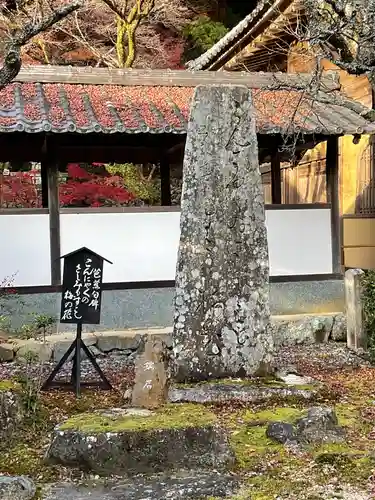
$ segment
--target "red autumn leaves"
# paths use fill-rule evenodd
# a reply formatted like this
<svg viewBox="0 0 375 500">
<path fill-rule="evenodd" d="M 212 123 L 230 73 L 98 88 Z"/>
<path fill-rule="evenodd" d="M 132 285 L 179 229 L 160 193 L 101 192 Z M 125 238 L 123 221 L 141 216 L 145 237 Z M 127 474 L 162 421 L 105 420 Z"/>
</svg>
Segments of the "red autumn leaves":
<svg viewBox="0 0 375 500">
<path fill-rule="evenodd" d="M 67 168 L 68 177 L 66 181 L 60 184 L 59 188 L 60 206 L 88 207 L 115 206 L 132 204 L 135 200 L 135 196 L 124 187 L 123 179 L 119 176 L 114 176 L 107 173 L 99 175 L 88 172 L 77 164 L 69 164 Z M 41 197 L 40 188 L 35 181 L 35 172 L 16 172 L 15 175 L 1 176 L 0 189 L 0 206 L 3 208 L 41 208 Z"/>
</svg>

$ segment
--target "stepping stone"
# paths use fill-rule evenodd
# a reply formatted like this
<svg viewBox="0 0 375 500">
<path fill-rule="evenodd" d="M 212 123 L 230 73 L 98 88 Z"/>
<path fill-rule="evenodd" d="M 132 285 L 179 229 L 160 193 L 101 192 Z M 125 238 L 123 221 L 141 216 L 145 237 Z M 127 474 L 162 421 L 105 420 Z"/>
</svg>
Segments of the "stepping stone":
<svg viewBox="0 0 375 500">
<path fill-rule="evenodd" d="M 181 403 L 186 402 L 190 403 L 211 404 L 235 401 L 239 401 L 245 403 L 262 403 L 277 398 L 278 400 L 283 399 L 297 398 L 309 401 L 314 399 L 318 394 L 317 390 L 300 389 L 289 386 L 281 387 L 232 384 L 209 383 L 185 388 L 176 387 L 170 389 L 168 398 L 171 403 Z"/>
<path fill-rule="evenodd" d="M 7 476 L 0 474 L 0 500 L 30 500 L 35 498 L 36 488 L 32 480 L 24 476 Z"/>
<path fill-rule="evenodd" d="M 114 475 L 125 476 L 146 473 L 156 473 L 180 469 L 203 470 L 215 469 L 222 470 L 233 465 L 235 461 L 234 455 L 229 445 L 227 433 L 217 423 L 216 416 L 204 407 L 197 405 L 168 405 L 162 409 L 154 412 L 125 410 L 122 412 L 116 409 L 109 413 L 105 410 L 89 414 L 82 414 L 71 418 L 55 428 L 47 455 L 47 460 L 51 463 L 76 467 L 82 470 L 95 472 L 100 475 Z"/>
<path fill-rule="evenodd" d="M 119 483 L 105 487 L 100 486 L 89 488 L 66 484 L 57 485 L 44 492 L 42 496 L 42 500 L 149 500 L 202 499 L 207 497 L 224 498 L 232 497 L 239 488 L 239 481 L 235 476 L 227 474 L 221 474 L 213 473 L 209 474 L 193 473 L 188 473 L 175 476 L 156 476 L 146 477 L 142 476 L 134 478 L 130 481 Z"/>
</svg>

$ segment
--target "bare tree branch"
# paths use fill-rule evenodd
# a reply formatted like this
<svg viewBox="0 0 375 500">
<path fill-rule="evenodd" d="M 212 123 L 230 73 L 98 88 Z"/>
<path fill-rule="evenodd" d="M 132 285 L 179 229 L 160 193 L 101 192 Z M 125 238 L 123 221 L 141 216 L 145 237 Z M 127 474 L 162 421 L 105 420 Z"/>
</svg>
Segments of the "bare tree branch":
<svg viewBox="0 0 375 500">
<path fill-rule="evenodd" d="M 82 6 L 82 0 L 73 0 L 72 2 L 59 8 L 53 9 L 46 15 L 42 15 L 39 20 L 31 20 L 11 29 L 10 41 L 7 43 L 3 65 L 0 69 L 0 90 L 10 83 L 17 75 L 20 70 L 22 64 L 21 57 L 21 48 L 37 35 L 44 32 L 63 19 L 68 16 Z M 16 4 L 13 9 L 7 9 L 9 13 L 3 11 L 4 16 L 8 15 L 11 22 L 13 22 L 11 11 L 15 11 L 14 15 L 17 15 L 21 6 Z"/>
</svg>

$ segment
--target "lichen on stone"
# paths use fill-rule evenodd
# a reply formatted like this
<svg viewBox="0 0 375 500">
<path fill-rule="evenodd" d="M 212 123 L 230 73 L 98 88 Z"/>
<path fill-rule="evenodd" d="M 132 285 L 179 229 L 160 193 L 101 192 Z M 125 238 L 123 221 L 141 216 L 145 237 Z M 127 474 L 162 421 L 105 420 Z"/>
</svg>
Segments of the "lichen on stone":
<svg viewBox="0 0 375 500">
<path fill-rule="evenodd" d="M 0 391 L 6 391 L 19 389 L 19 385 L 14 381 L 10 380 L 1 380 L 0 383 Z"/>
<path fill-rule="evenodd" d="M 113 417 L 99 413 L 89 413 L 73 416 L 59 426 L 59 431 L 78 430 L 87 433 L 105 433 L 109 432 L 113 433 L 127 431 L 182 428 L 189 427 L 202 427 L 214 424 L 217 420 L 215 415 L 210 411 L 201 405 L 187 404 L 174 405 L 170 404 L 163 407 L 157 410 L 150 416 L 123 416 Z"/>
<path fill-rule="evenodd" d="M 175 376 L 178 381 L 200 380 L 224 377 L 254 375 L 259 371 L 266 372 L 273 358 L 273 337 L 268 328 L 270 319 L 269 302 L 269 272 L 267 234 L 265 224 L 264 199 L 258 160 L 258 152 L 254 110 L 251 93 L 245 86 L 200 86 L 196 89 L 191 108 L 183 170 L 183 185 L 181 205 L 181 229 L 176 276 L 175 312 L 173 339 L 173 349 L 175 364 Z"/>
</svg>

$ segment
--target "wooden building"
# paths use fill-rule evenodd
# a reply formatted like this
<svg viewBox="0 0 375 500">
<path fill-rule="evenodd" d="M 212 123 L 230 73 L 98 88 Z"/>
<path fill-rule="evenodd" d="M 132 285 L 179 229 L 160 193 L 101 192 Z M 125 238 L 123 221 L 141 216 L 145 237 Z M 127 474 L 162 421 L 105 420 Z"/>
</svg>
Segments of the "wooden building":
<svg viewBox="0 0 375 500">
<path fill-rule="evenodd" d="M 256 8 L 213 47 L 197 59 L 188 64 L 189 70 L 234 71 L 278 71 L 289 74 L 310 73 L 312 89 L 319 74 L 334 73 L 338 80 L 341 92 L 352 99 L 370 109 L 374 108 L 374 98 L 371 86 L 366 76 L 353 76 L 338 68 L 329 61 L 317 57 L 306 43 L 301 42 L 297 33 L 305 19 L 304 0 L 275 0 L 271 2 L 264 0 L 259 2 Z M 338 148 L 339 158 L 339 208 L 342 219 L 343 244 L 342 253 L 342 262 L 347 267 L 375 268 L 375 262 L 375 189 L 375 168 L 372 136 L 364 133 L 351 137 L 344 134 L 339 140 Z M 293 164 L 284 164 L 281 169 L 282 203 L 323 203 L 327 200 L 321 184 L 325 176 L 327 151 L 325 142 L 322 142 Z M 271 184 L 270 164 L 262 167 L 266 199 L 270 202 Z"/>
<path fill-rule="evenodd" d="M 23 69 L 15 81 L 0 92 L 0 161 L 41 161 L 43 205 L 50 218 L 51 285 L 60 285 L 61 277 L 59 258 L 61 254 L 57 173 L 62 163 L 75 162 L 160 163 L 161 169 L 162 205 L 170 205 L 170 163 L 182 163 L 191 100 L 195 86 L 205 84 L 242 84 L 251 88 L 255 107 L 260 163 L 270 164 L 272 203 L 281 206 L 282 198 L 280 165 L 305 156 L 306 151 L 321 143 L 325 144 L 325 158 L 321 160 L 321 199 L 331 211 L 332 249 L 332 274 L 339 274 L 341 270 L 341 257 L 339 198 L 339 141 L 348 136 L 349 143 L 362 134 L 372 134 L 375 130 L 375 123 L 366 118 L 369 109 L 340 93 L 337 79 L 330 75 L 322 78 L 312 94 L 309 89 L 309 75 L 294 75 L 269 73 L 149 70 L 145 71 L 37 66 Z"/>
</svg>

